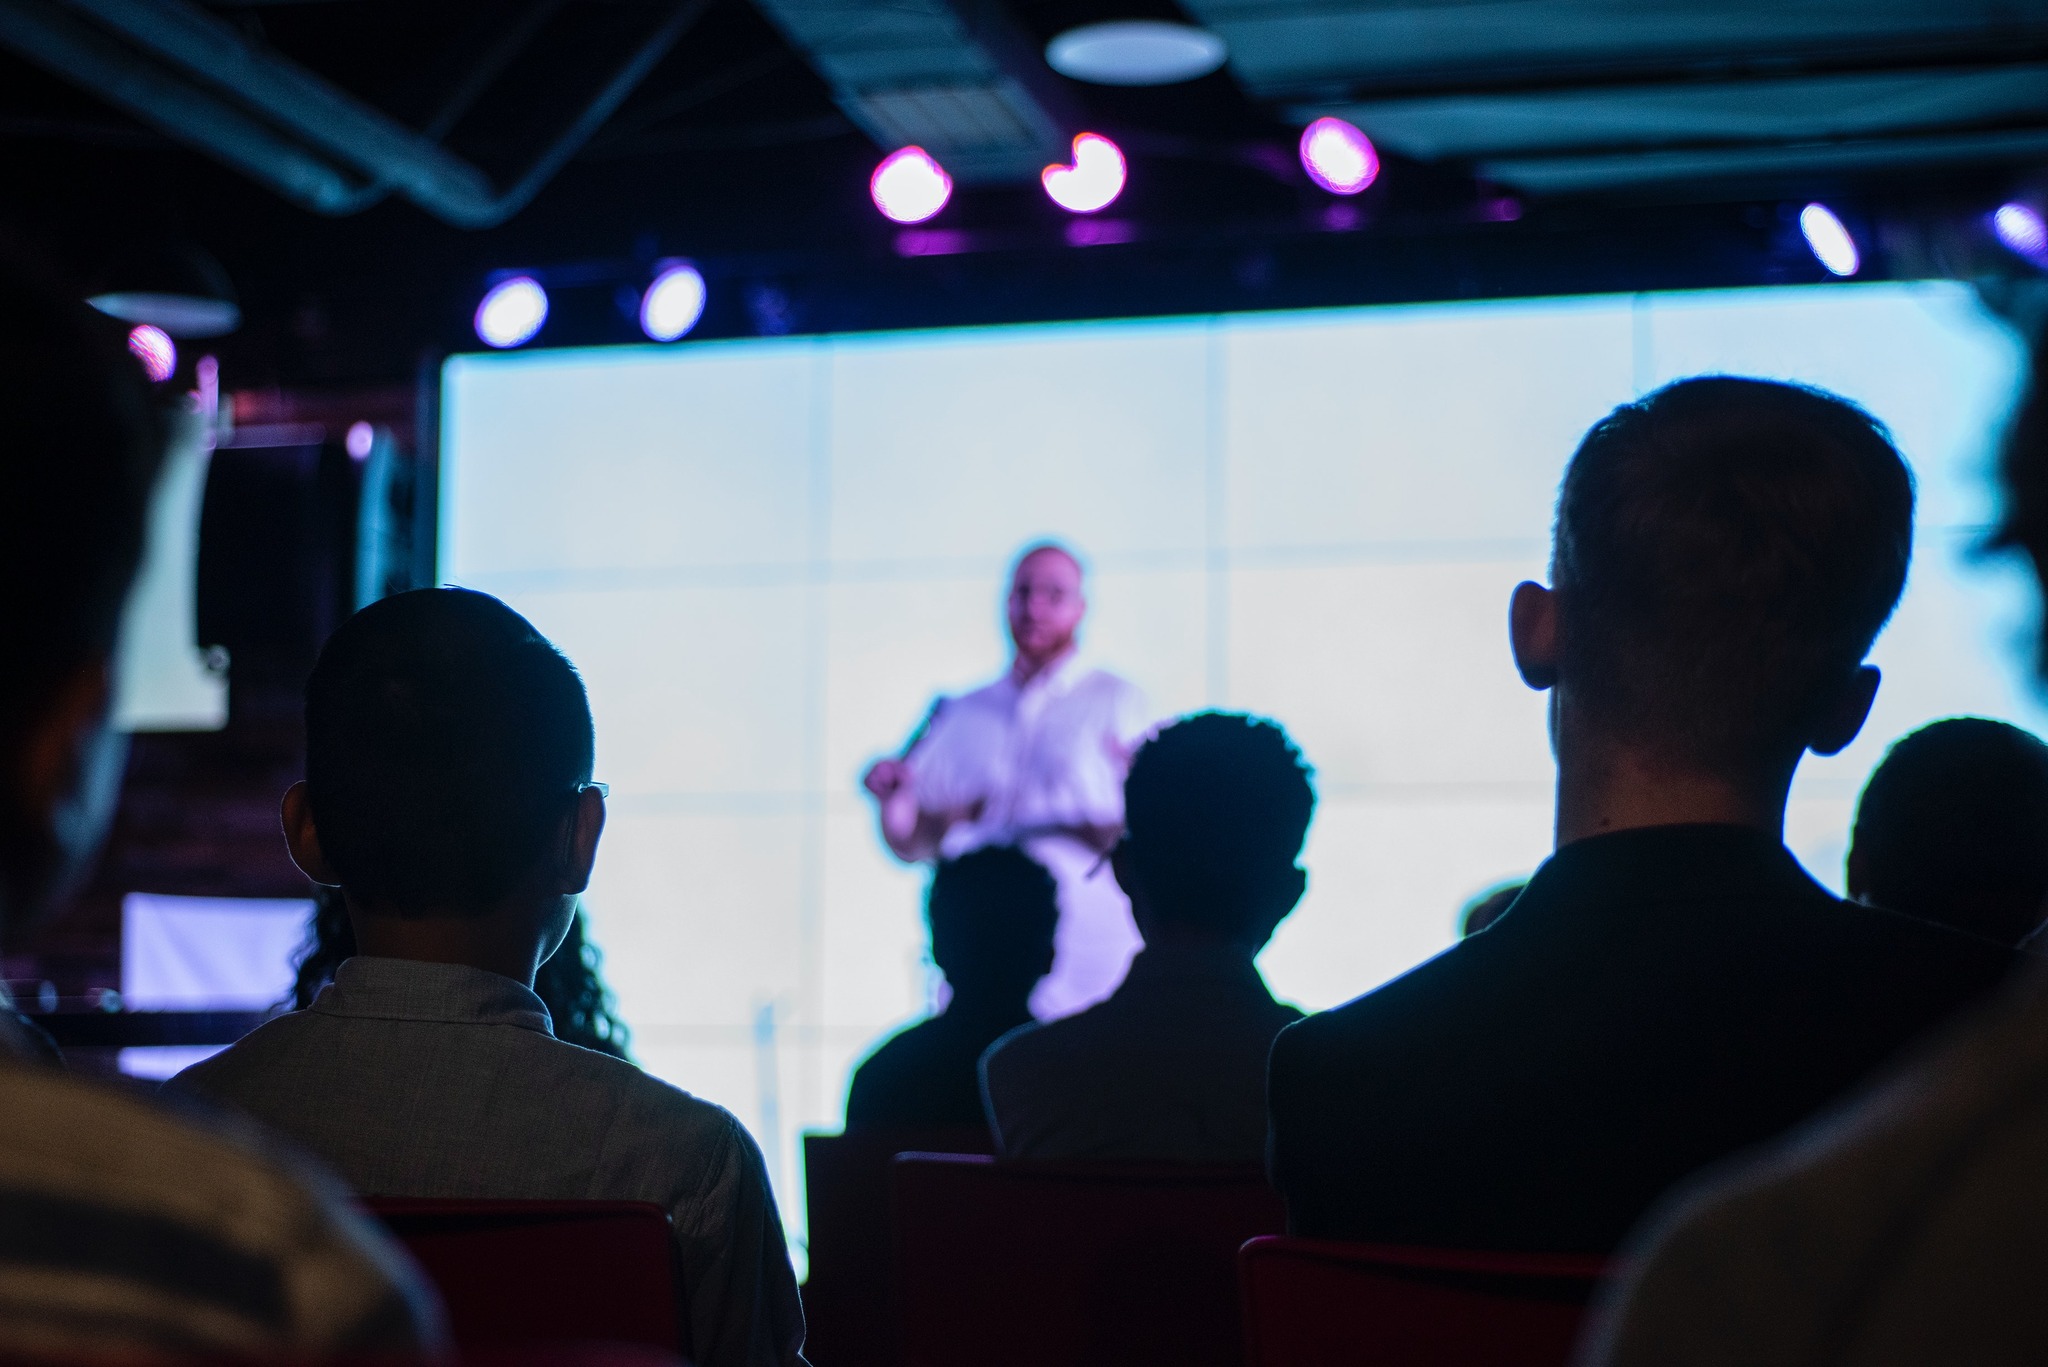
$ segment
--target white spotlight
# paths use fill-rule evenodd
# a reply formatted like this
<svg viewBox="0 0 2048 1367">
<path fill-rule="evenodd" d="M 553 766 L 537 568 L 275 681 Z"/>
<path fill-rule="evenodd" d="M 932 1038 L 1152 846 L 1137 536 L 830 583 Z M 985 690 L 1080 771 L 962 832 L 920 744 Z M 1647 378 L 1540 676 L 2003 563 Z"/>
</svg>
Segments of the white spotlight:
<svg viewBox="0 0 2048 1367">
<path fill-rule="evenodd" d="M 948 204 L 954 183 L 940 163 L 923 149 L 914 145 L 900 148 L 883 159 L 871 177 L 871 198 L 884 216 L 899 224 L 921 223 L 937 214 Z"/>
<path fill-rule="evenodd" d="M 532 339 L 545 323 L 549 309 L 548 297 L 540 284 L 530 277 L 521 275 L 501 281 L 489 289 L 478 306 L 474 318 L 475 332 L 481 341 L 494 348 L 514 348 Z"/>
<path fill-rule="evenodd" d="M 1838 217 L 1824 205 L 1817 202 L 1805 205 L 1798 219 L 1803 237 L 1814 255 L 1828 272 L 1838 277 L 1854 276 L 1860 268 L 1860 254 L 1853 237 Z"/>
<path fill-rule="evenodd" d="M 1049 197 L 1062 208 L 1074 213 L 1091 213 L 1106 207 L 1119 196 L 1126 183 L 1127 167 L 1125 157 L 1115 143 L 1105 136 L 1084 131 L 1072 140 L 1072 164 L 1047 166 L 1042 173 L 1042 184 Z"/>
<path fill-rule="evenodd" d="M 706 283 L 697 268 L 687 263 L 673 263 L 661 269 L 643 295 L 638 319 L 644 333 L 654 341 L 667 342 L 677 340 L 690 332 L 701 318 L 706 302 Z"/>
</svg>

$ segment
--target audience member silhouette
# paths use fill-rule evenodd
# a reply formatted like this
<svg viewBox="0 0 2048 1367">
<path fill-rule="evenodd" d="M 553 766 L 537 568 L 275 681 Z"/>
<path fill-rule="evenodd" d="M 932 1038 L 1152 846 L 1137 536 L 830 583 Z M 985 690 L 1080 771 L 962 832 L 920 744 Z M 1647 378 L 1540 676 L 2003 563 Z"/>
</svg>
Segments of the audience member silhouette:
<svg viewBox="0 0 2048 1367">
<path fill-rule="evenodd" d="M 1253 961 L 1306 889 L 1306 875 L 1297 863 L 1315 802 L 1308 766 L 1278 725 L 1240 714 L 1207 713 L 1170 725 L 1138 750 L 1125 786 L 1126 833 L 1111 858 L 1145 946 L 1110 999 L 1067 1019 L 1022 1027 L 992 1047 L 981 1064 L 989 1116 L 1001 1156 L 1037 1160 L 1260 1162 L 1266 1145 L 1265 1064 L 1274 1035 L 1302 1013 L 1273 999 Z"/>
<path fill-rule="evenodd" d="M 1461 939 L 1487 929 L 1506 913 L 1527 884 L 1521 881 L 1514 881 L 1496 887 L 1476 897 L 1464 907 L 1460 915 L 1459 932 Z"/>
<path fill-rule="evenodd" d="M 1032 1019 L 1028 1001 L 1035 985 L 1051 969 L 1058 916 L 1057 883 L 1045 868 L 1015 847 L 991 846 L 939 863 L 925 898 L 932 956 L 952 992 L 944 1011 L 895 1035 L 871 1054 L 854 1073 L 848 1095 L 846 1125 L 849 1130 L 981 1129 L 986 1125 L 978 1069 L 979 1057 L 996 1039 Z"/>
<path fill-rule="evenodd" d="M 341 1187 L 245 1128 L 184 1118 L 23 1057 L 11 1032 L 0 1032 L 0 1356 L 20 1360 L 155 1360 L 169 1357 L 393 1355 L 438 1341 L 438 1310 L 390 1245 L 349 1209 Z M 166 423 L 118 332 L 71 297 L 10 262 L 0 267 L 0 405 L 9 426 L 0 450 L 0 701 L 0 929 L 16 937 L 81 874 L 108 821 L 124 763 L 123 741 L 110 722 L 111 683 L 119 620 L 141 556 L 147 506 L 165 447 Z"/>
<path fill-rule="evenodd" d="M 1820 1362 L 1846 1367 L 1966 1362 L 1976 1367 L 2016 1367 L 2048 1360 L 2048 1308 L 2040 1294 L 2041 1269 L 2048 1264 L 2048 972 L 2033 966 L 1987 1007 L 1929 1043 L 1862 1096 L 1671 1204 L 1637 1239 L 1627 1278 L 1585 1349 L 1586 1362 L 1604 1367 L 1785 1367 Z M 2048 353 L 2036 349 L 2029 391 L 2007 439 L 2000 465 L 2006 503 L 1998 543 L 2027 557 L 2048 598 Z M 2036 670 L 2048 680 L 2048 632 L 2037 638 Z"/>
<path fill-rule="evenodd" d="M 552 1032 L 561 1041 L 630 1061 L 630 1030 L 617 1014 L 615 1000 L 602 975 L 602 953 L 588 937 L 587 914 L 579 906 L 561 944 L 536 972 L 532 988 L 548 1011 Z M 296 961 L 291 1007 L 300 1010 L 310 1007 L 320 991 L 330 983 L 339 964 L 356 954 L 355 934 L 341 889 L 315 884 L 315 907 L 305 942 Z"/>
<path fill-rule="evenodd" d="M 1271 1058 L 1272 1170 L 1299 1235 L 1422 1245 L 1596 1253 L 1611 1251 L 1658 1195 L 1700 1167 L 1778 1134 L 1857 1084 L 1905 1043 L 1998 983 L 2017 956 L 1952 930 L 1831 897 L 1781 844 L 1787 790 L 1803 752 L 1836 753 L 1857 735 L 1880 679 L 1862 660 L 1903 590 L 1911 545 L 1911 476 L 1880 425 L 1852 404 L 1803 387 L 1718 376 L 1673 384 L 1602 419 L 1572 457 L 1559 494 L 1551 589 L 1525 582 L 1513 592 L 1510 645 L 1525 682 L 1548 691 L 1557 768 L 1556 849 L 1501 921 L 1374 993 L 1282 1032 Z"/>
<path fill-rule="evenodd" d="M 571 664 L 523 618 L 487 594 L 431 588 L 383 599 L 342 624 L 324 647 L 306 687 L 306 777 L 284 796 L 284 830 L 294 860 L 314 882 L 343 888 L 358 948 L 308 1009 L 277 1018 L 167 1085 L 243 1109 L 334 1164 L 361 1192 L 378 1196 L 651 1200 L 673 1213 L 692 1357 L 702 1367 L 801 1363 L 802 1321 L 781 1228 L 759 1149 L 732 1115 L 608 1056 L 560 1042 L 532 985 L 537 968 L 560 946 L 591 874 L 606 813 L 604 785 L 591 783 L 594 731 L 584 688 Z"/>
<path fill-rule="evenodd" d="M 1983 718 L 1952 718 L 1931 724 L 1897 742 L 1869 779 L 1858 806 L 1846 870 L 1848 893 L 1857 900 L 1945 924 L 2005 944 L 2017 946 L 2041 924 L 2048 887 L 2048 745 L 2019 727 Z"/>
</svg>

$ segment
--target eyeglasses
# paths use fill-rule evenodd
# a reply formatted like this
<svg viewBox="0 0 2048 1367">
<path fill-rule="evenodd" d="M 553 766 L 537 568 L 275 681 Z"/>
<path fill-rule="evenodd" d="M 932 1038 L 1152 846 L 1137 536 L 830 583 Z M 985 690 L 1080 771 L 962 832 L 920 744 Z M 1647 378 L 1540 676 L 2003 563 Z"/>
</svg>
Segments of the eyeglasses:
<svg viewBox="0 0 2048 1367">
<path fill-rule="evenodd" d="M 571 795 L 579 798 L 586 792 L 594 791 L 601 799 L 608 798 L 611 790 L 609 784 L 601 781 L 589 781 L 577 785 Z"/>
</svg>

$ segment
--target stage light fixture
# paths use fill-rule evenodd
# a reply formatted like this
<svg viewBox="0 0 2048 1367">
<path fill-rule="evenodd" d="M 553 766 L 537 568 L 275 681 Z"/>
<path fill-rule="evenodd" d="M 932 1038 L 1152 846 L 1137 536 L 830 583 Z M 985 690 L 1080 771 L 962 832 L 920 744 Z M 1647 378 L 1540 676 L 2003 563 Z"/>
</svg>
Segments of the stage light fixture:
<svg viewBox="0 0 2048 1367">
<path fill-rule="evenodd" d="M 1853 237 L 1837 215 L 1819 202 L 1806 204 L 1799 216 L 1800 230 L 1808 246 L 1816 258 L 1828 272 L 1838 277 L 1854 276 L 1860 268 L 1860 253 Z"/>
<path fill-rule="evenodd" d="M 913 224 L 925 221 L 938 214 L 948 204 L 953 188 L 952 179 L 938 161 L 920 147 L 913 145 L 893 151 L 876 167 L 870 182 L 871 197 L 883 216 L 898 224 Z"/>
<path fill-rule="evenodd" d="M 2016 254 L 2036 264 L 2048 264 L 2048 222 L 2038 210 L 2027 204 L 2015 201 L 2001 205 L 1991 216 L 1994 234 L 2003 245 Z"/>
<path fill-rule="evenodd" d="M 1126 183 L 1127 165 L 1124 155 L 1114 142 L 1099 134 L 1083 131 L 1072 140 L 1072 164 L 1047 166 L 1042 173 L 1042 183 L 1047 194 L 1056 204 L 1070 212 L 1079 214 L 1092 213 L 1106 207 L 1118 198 Z"/>
<path fill-rule="evenodd" d="M 355 421 L 347 430 L 345 438 L 345 449 L 350 457 L 357 461 L 366 460 L 374 449 L 375 441 L 375 429 L 368 421 Z"/>
<path fill-rule="evenodd" d="M 87 302 L 98 311 L 129 324 L 150 324 L 174 338 L 196 339 L 225 335 L 240 327 L 241 314 L 233 287 L 220 263 L 194 244 L 155 240 L 134 249 L 110 267 Z"/>
<path fill-rule="evenodd" d="M 177 356 L 175 344 L 167 332 L 153 324 L 139 324 L 130 330 L 127 341 L 128 348 L 141 364 L 150 381 L 161 383 L 171 379 L 176 370 Z"/>
<path fill-rule="evenodd" d="M 1312 181 L 1325 190 L 1338 195 L 1353 195 L 1361 192 L 1373 183 L 1380 171 L 1380 162 L 1375 147 L 1364 132 L 1345 120 L 1328 116 L 1315 119 L 1303 130 L 1298 147 L 1301 165 Z"/>
<path fill-rule="evenodd" d="M 1157 86 L 1194 80 L 1220 69 L 1228 55 L 1225 43 L 1217 34 L 1187 24 L 1153 19 L 1092 23 L 1062 32 L 1047 45 L 1044 57 L 1053 70 L 1072 79 L 1111 86 Z"/>
<path fill-rule="evenodd" d="M 643 331 L 652 341 L 667 342 L 678 340 L 693 329 L 703 314 L 707 294 L 705 281 L 696 267 L 688 263 L 677 262 L 662 266 L 642 297 L 638 318 Z"/>
<path fill-rule="evenodd" d="M 486 292 L 475 313 L 474 326 L 477 337 L 488 346 L 501 349 L 516 347 L 532 339 L 540 330 L 548 316 L 549 302 L 545 290 L 532 277 L 521 275 L 499 281 Z"/>
</svg>

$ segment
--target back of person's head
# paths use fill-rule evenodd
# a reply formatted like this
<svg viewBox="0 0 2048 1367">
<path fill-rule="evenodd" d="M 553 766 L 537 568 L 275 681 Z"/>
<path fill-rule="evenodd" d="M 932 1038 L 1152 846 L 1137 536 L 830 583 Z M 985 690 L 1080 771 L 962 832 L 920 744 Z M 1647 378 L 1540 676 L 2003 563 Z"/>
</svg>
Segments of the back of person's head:
<svg viewBox="0 0 2048 1367">
<path fill-rule="evenodd" d="M 1263 944 L 1300 895 L 1303 878 L 1297 864 L 1315 803 L 1309 766 L 1279 725 L 1243 714 L 1210 712 L 1180 720 L 1145 742 L 1134 757 L 1125 785 L 1126 833 L 1119 855 L 1144 891 L 1143 915 L 1152 922 L 1198 929 L 1254 945 Z"/>
<path fill-rule="evenodd" d="M 1949 925 L 2014 946 L 2041 924 L 2044 899 L 2048 899 L 2048 745 L 2022 729 L 1989 719 L 1955 718 L 1932 723 L 1897 742 L 1871 776 L 1858 804 L 1849 863 L 1850 895 L 1872 904 Z"/>
<path fill-rule="evenodd" d="M 579 788 L 591 778 L 594 728 L 583 684 L 570 662 L 524 618 L 488 594 L 436 587 L 379 600 L 345 622 L 326 643 L 306 687 L 307 798 L 323 853 L 353 900 L 379 912 L 404 916 L 479 913 L 492 909 L 555 854 Z"/>
<path fill-rule="evenodd" d="M 1057 885 L 1051 873 L 1021 850 L 1006 846 L 989 846 L 938 863 L 925 898 L 932 957 L 957 994 L 990 990 L 1022 999 L 1051 968 L 1058 917 Z"/>
<path fill-rule="evenodd" d="M 123 608 L 141 557 L 148 505 L 164 451 L 166 427 L 146 378 L 111 323 L 34 269 L 0 251 L 0 408 L 7 430 L 0 444 L 0 640 L 6 643 L 6 667 L 0 670 L 0 909 L 26 913 L 97 837 L 97 820 L 57 822 L 50 806 L 71 806 L 70 793 L 29 793 L 20 769 L 83 673 L 101 670 L 113 655 Z"/>
<path fill-rule="evenodd" d="M 1603 735 L 1677 762 L 1707 768 L 1768 762 L 1806 747 L 1809 729 L 1853 675 L 1903 591 L 1910 554 L 1914 498 L 1911 475 L 1883 426 L 1856 406 L 1815 389 L 1752 379 L 1709 377 L 1678 382 L 1616 410 L 1588 432 L 1565 472 L 1557 513 L 1553 573 L 1558 599 L 1560 680 Z"/>
</svg>

